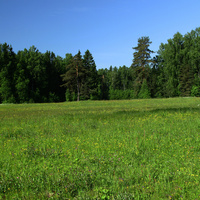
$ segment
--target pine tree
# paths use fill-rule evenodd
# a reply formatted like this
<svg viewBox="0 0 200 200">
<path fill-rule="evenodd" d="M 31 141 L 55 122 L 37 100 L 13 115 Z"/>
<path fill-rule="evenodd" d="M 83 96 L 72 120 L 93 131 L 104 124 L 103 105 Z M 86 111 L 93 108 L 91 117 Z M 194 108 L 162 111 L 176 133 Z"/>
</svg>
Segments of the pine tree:
<svg viewBox="0 0 200 200">
<path fill-rule="evenodd" d="M 152 43 L 149 38 L 150 37 L 142 37 L 138 39 L 138 46 L 132 48 L 136 51 L 133 54 L 134 59 L 132 64 L 131 67 L 133 71 L 134 87 L 135 95 L 137 96 L 138 94 L 144 79 L 146 79 L 147 81 L 150 71 L 149 64 L 153 62 L 153 61 L 151 58 L 151 53 L 153 53 L 153 51 L 149 49 L 150 44 Z"/>
<path fill-rule="evenodd" d="M 137 47 L 133 47 L 133 48 L 136 52 L 133 53 L 133 57 L 134 57 L 132 65 L 132 67 L 139 67 L 143 70 L 144 67 L 148 64 L 154 61 L 151 58 L 151 53 L 155 53 L 153 51 L 149 49 L 150 44 L 152 43 L 149 38 L 150 37 L 142 37 L 138 39 L 138 45 Z"/>
</svg>

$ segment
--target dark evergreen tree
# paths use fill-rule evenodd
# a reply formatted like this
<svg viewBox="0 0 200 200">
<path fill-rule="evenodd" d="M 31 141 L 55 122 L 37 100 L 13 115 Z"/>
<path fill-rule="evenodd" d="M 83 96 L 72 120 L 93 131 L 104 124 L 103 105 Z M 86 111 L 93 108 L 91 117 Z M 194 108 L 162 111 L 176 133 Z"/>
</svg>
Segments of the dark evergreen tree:
<svg viewBox="0 0 200 200">
<path fill-rule="evenodd" d="M 132 79 L 131 77 L 129 68 L 124 65 L 125 66 L 119 67 L 118 71 L 121 82 L 120 80 L 120 89 L 124 90 L 124 91 L 128 89 L 131 89 L 131 85 Z"/>
<path fill-rule="evenodd" d="M 61 86 L 66 86 L 70 91 L 72 93 L 76 93 L 77 97 L 77 101 L 79 101 L 80 100 L 81 88 L 83 84 L 84 78 L 85 69 L 83 63 L 83 61 L 80 50 L 69 62 L 69 63 L 66 67 L 66 73 L 62 75 L 62 79 L 65 83 Z"/>
<path fill-rule="evenodd" d="M 62 80 L 60 76 L 61 73 L 62 75 L 65 71 L 65 68 L 63 67 L 63 63 L 61 58 L 58 57 L 56 58 L 54 53 L 49 51 L 47 51 L 47 52 L 43 54 L 42 63 L 43 66 L 45 71 L 45 76 L 43 80 L 44 88 L 43 94 L 44 98 L 46 98 L 48 102 L 53 102 L 64 101 L 65 95 L 64 97 L 65 89 L 60 87 L 61 83 L 62 85 Z"/>
<path fill-rule="evenodd" d="M 191 91 L 193 83 L 194 78 L 193 73 L 191 68 L 187 63 L 186 65 L 182 65 L 181 69 L 180 70 L 179 84 L 180 96 L 191 96 Z"/>
<path fill-rule="evenodd" d="M 108 69 L 106 68 L 104 69 L 99 69 L 98 72 L 99 80 L 98 89 L 98 93 L 99 99 L 104 100 L 108 100 L 109 98 L 109 86 L 110 84 L 108 76 L 109 72 L 108 74 Z"/>
<path fill-rule="evenodd" d="M 115 90 L 116 88 L 117 90 L 121 89 L 121 77 L 119 73 L 118 69 L 115 65 L 114 69 L 113 67 L 111 72 L 110 70 L 111 77 L 110 75 L 111 79 L 110 81 L 111 81 L 110 87 Z"/>
<path fill-rule="evenodd" d="M 27 69 L 27 59 L 28 51 L 26 49 L 23 51 L 18 51 L 17 56 L 17 69 L 15 74 L 16 84 L 16 89 L 17 97 L 17 102 L 22 103 L 27 102 L 25 103 L 29 102 L 29 81 L 30 83 L 28 76 L 29 78 L 29 71 Z"/>
<path fill-rule="evenodd" d="M 15 80 L 16 64 L 16 55 L 13 51 L 11 46 L 10 46 L 6 43 L 5 42 L 2 46 L 0 43 L 0 101 L 6 103 L 15 103 L 16 101 Z"/>
<path fill-rule="evenodd" d="M 85 69 L 84 78 L 82 89 L 82 95 L 84 99 L 97 99 L 98 97 L 98 76 L 96 68 L 96 65 L 91 53 L 89 52 L 91 51 L 87 50 L 84 55 L 83 58 L 83 65 Z"/>
<path fill-rule="evenodd" d="M 42 54 L 35 46 L 31 46 L 28 51 L 28 54 L 26 54 L 27 64 L 28 77 L 27 77 L 29 80 L 29 102 L 44 102 L 48 100 L 45 98 L 43 98 L 42 94 L 46 85 L 46 83 L 44 83 L 45 76 L 46 76 L 44 67 L 42 64 Z M 26 49 L 25 50 L 26 52 Z"/>
</svg>

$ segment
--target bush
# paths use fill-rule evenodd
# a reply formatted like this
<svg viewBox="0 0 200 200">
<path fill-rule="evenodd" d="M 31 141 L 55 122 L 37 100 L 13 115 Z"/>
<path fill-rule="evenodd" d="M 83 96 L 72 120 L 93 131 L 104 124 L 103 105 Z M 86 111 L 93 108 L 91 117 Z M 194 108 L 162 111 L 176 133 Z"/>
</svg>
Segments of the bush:
<svg viewBox="0 0 200 200">
<path fill-rule="evenodd" d="M 199 97 L 200 95 L 200 87 L 198 86 L 193 86 L 191 90 L 191 96 Z"/>
<path fill-rule="evenodd" d="M 54 93 L 50 92 L 49 95 L 49 102 L 59 102 L 59 97 Z M 47 102 L 46 98 L 45 100 L 44 98 L 43 102 Z"/>
<path fill-rule="evenodd" d="M 139 93 L 138 96 L 138 98 L 143 99 L 147 99 L 151 97 L 149 89 L 147 83 L 146 79 L 144 79 Z"/>
<path fill-rule="evenodd" d="M 65 94 L 66 100 L 67 101 L 71 101 L 71 94 L 69 90 L 70 89 L 67 89 Z"/>
<path fill-rule="evenodd" d="M 118 90 L 110 89 L 109 92 L 109 99 L 112 100 L 127 99 L 133 99 L 134 97 L 134 91 L 132 90 Z"/>
</svg>

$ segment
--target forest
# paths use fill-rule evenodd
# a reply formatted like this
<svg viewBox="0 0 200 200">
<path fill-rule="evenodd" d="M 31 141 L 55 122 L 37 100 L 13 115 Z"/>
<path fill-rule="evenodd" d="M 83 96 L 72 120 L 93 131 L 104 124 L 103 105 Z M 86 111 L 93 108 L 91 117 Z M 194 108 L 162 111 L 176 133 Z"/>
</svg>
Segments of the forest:
<svg viewBox="0 0 200 200">
<path fill-rule="evenodd" d="M 178 32 L 172 38 L 167 40 L 167 43 L 161 43 L 159 49 L 153 58 L 150 56 L 154 53 L 150 48 L 151 41 L 149 37 L 145 36 L 138 39 L 138 45 L 133 48 L 133 60 L 131 66 L 109 67 L 111 68 L 98 69 L 91 53 L 88 49 L 82 56 L 80 50 L 74 57 L 71 53 L 67 53 L 64 58 L 57 56 L 52 52 L 48 51 L 41 53 L 34 45 L 27 49 L 21 50 L 16 53 L 13 51 L 12 46 L 6 43 L 0 45 L 0 103 L 32 103 L 55 102 L 89 100 L 105 100 L 158 98 L 177 97 L 200 96 L 200 27 L 184 35 Z"/>
</svg>

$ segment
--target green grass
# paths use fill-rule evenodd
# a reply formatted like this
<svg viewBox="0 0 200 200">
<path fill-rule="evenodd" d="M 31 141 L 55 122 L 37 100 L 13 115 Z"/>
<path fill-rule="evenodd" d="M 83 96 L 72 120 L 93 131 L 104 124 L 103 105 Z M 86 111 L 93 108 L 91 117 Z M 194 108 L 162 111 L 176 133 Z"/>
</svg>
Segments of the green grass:
<svg viewBox="0 0 200 200">
<path fill-rule="evenodd" d="M 139 199 L 192 199 L 200 199 L 200 98 L 172 98 L 170 99 L 161 99 L 114 101 L 93 101 L 47 104 L 0 105 L 0 199 Z"/>
</svg>

